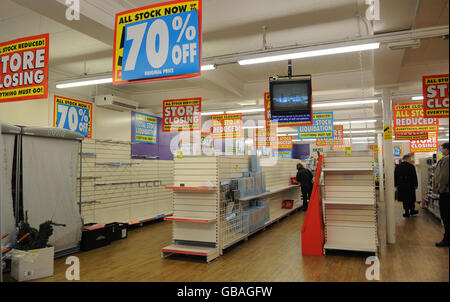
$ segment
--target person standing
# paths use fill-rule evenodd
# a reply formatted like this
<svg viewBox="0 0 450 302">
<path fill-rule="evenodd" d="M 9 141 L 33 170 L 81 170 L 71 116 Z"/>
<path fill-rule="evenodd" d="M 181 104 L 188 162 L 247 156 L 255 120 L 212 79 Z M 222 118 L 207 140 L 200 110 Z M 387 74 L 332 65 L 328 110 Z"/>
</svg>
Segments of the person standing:
<svg viewBox="0 0 450 302">
<path fill-rule="evenodd" d="M 394 182 L 395 187 L 397 187 L 397 196 L 398 200 L 403 202 L 403 207 L 406 212 L 402 215 L 405 217 L 410 217 L 410 215 L 415 215 L 419 213 L 415 208 L 416 196 L 415 191 L 418 187 L 418 183 L 416 171 L 415 167 L 412 163 L 411 155 L 408 154 L 402 157 L 402 162 L 396 166 L 394 173 L 395 173 Z"/>
<path fill-rule="evenodd" d="M 298 171 L 296 177 L 297 182 L 301 183 L 301 187 L 303 203 L 303 207 L 305 211 L 306 211 L 308 207 L 308 203 L 312 193 L 313 185 L 313 175 L 311 171 L 303 166 L 303 164 L 299 163 L 297 165 L 297 169 Z"/>
<path fill-rule="evenodd" d="M 448 142 L 441 145 L 443 157 L 439 161 L 437 164 L 433 180 L 433 194 L 439 194 L 439 200 L 440 214 L 442 222 L 443 222 L 445 231 L 443 240 L 435 245 L 441 247 L 449 247 L 449 237 L 448 239 L 449 231 L 449 167 L 449 144 Z"/>
</svg>

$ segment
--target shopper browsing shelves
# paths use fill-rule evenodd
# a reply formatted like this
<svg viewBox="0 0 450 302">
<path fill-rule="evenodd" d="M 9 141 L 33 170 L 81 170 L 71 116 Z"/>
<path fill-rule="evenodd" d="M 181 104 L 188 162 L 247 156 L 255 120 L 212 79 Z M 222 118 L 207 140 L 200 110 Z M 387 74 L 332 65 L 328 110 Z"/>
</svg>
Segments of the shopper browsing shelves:
<svg viewBox="0 0 450 302">
<path fill-rule="evenodd" d="M 302 199 L 303 199 L 304 209 L 306 211 L 308 207 L 308 203 L 311 196 L 313 185 L 312 180 L 313 182 L 313 176 L 312 172 L 303 166 L 303 164 L 299 163 L 297 165 L 297 169 L 298 171 L 296 177 L 297 182 L 301 183 Z"/>
</svg>

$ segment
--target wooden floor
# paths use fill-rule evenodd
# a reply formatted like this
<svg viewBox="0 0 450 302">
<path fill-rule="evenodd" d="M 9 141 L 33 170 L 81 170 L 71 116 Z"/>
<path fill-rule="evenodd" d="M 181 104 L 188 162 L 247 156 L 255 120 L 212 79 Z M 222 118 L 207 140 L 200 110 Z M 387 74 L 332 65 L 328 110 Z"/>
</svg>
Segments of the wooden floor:
<svg viewBox="0 0 450 302">
<path fill-rule="evenodd" d="M 248 240 L 234 246 L 216 260 L 208 264 L 198 258 L 178 257 L 163 259 L 160 252 L 161 248 L 171 244 L 171 222 L 162 222 L 129 231 L 128 239 L 114 242 L 108 246 L 87 252 L 76 253 L 80 260 L 82 282 L 139 282 L 170 281 L 225 282 L 266 281 L 273 282 L 284 281 L 293 282 L 304 281 L 315 282 L 319 281 L 340 282 L 366 281 L 365 274 L 367 266 L 365 262 L 367 255 L 342 253 L 338 255 L 314 256 L 301 256 L 300 230 L 305 216 L 304 211 L 299 211 L 266 229 L 254 235 Z M 425 210 L 421 209 L 419 216 L 403 219 L 401 205 L 397 203 L 396 227 L 397 241 L 396 245 L 386 245 L 384 233 L 384 205 L 380 204 L 379 212 L 380 236 L 380 267 L 381 281 L 449 281 L 449 248 L 435 248 L 434 243 L 441 240 L 443 229 L 437 219 Z M 68 266 L 64 258 L 55 260 L 55 276 L 38 281 L 65 281 L 65 271 Z"/>
</svg>

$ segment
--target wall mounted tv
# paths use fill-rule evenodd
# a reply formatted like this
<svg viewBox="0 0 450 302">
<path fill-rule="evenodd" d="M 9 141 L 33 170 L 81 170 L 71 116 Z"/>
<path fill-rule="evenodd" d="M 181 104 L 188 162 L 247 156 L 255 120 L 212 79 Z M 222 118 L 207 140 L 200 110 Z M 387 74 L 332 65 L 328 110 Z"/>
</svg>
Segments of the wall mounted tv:
<svg viewBox="0 0 450 302">
<path fill-rule="evenodd" d="M 311 115 L 312 111 L 312 94 L 311 79 L 298 79 L 294 80 L 270 80 L 270 108 L 272 117 L 273 116 Z"/>
</svg>

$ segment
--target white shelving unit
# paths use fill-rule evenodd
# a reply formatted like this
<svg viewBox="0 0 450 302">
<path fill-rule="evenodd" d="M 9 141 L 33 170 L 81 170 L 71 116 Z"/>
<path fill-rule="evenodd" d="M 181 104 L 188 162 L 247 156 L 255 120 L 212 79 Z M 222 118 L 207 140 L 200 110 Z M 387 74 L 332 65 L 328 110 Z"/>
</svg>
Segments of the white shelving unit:
<svg viewBox="0 0 450 302">
<path fill-rule="evenodd" d="M 242 177 L 245 172 L 249 172 L 250 160 L 249 156 L 190 156 L 174 160 L 174 179 L 173 186 L 165 189 L 173 191 L 173 216 L 164 219 L 173 222 L 172 244 L 163 248 L 161 252 L 163 258 L 172 254 L 182 254 L 203 256 L 209 262 L 223 254 L 224 250 L 240 241 L 248 239 L 248 237 L 301 207 L 301 192 L 300 187 L 290 185 L 290 177 L 295 176 L 297 160 L 280 159 L 275 166 L 264 169 L 267 185 L 272 177 L 275 181 L 268 186 L 269 192 L 243 198 L 240 198 L 239 202 L 231 203 L 227 200 L 221 199 L 220 188 L 220 182 Z M 247 206 L 251 200 L 263 197 L 269 199 L 269 220 L 260 228 L 247 233 L 243 228 L 243 220 L 240 211 Z M 295 200 L 294 207 L 290 209 L 281 209 L 282 203 L 285 199 Z M 229 219 L 229 206 L 235 215 L 233 219 Z"/>
<path fill-rule="evenodd" d="M 431 157 L 425 159 L 421 159 L 420 163 L 424 168 L 420 170 L 423 178 L 422 183 L 422 191 L 424 192 L 423 197 L 423 207 L 425 208 L 437 218 L 441 220 L 440 216 L 439 201 L 439 194 L 434 194 L 432 188 L 435 169 L 437 164 L 437 160 Z"/>
<path fill-rule="evenodd" d="M 325 241 L 324 250 L 346 250 L 370 252 L 377 252 L 378 243 L 377 220 L 375 185 L 375 178 L 373 156 L 368 152 L 353 152 L 352 156 L 347 156 L 342 152 L 331 152 L 324 155 L 323 169 L 324 175 L 323 211 L 325 226 Z"/>
<path fill-rule="evenodd" d="M 172 214 L 172 191 L 165 190 L 164 186 L 173 186 L 173 161 L 161 160 L 131 159 L 131 142 L 116 142 L 109 140 L 103 140 L 85 139 L 82 144 L 81 161 L 82 165 L 81 186 L 81 212 L 85 223 L 103 223 L 118 222 L 136 224 L 164 217 Z M 81 185 L 78 183 L 78 194 Z"/>
</svg>

